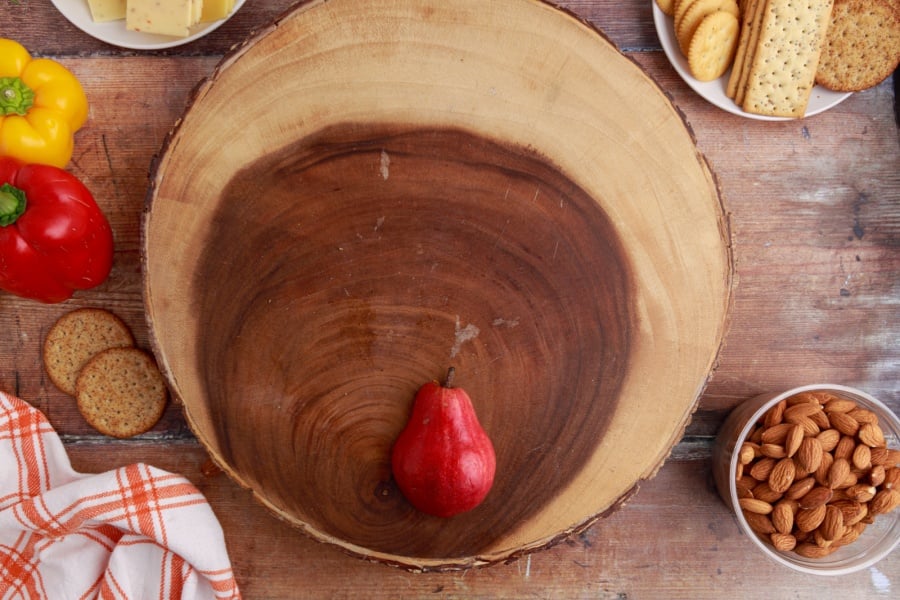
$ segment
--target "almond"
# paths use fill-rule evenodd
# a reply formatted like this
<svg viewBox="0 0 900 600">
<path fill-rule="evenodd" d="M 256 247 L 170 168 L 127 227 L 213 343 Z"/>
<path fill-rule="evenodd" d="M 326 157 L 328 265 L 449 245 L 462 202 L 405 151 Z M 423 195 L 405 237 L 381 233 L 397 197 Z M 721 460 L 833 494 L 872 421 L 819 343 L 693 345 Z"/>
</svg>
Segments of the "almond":
<svg viewBox="0 0 900 600">
<path fill-rule="evenodd" d="M 745 512 L 749 512 L 764 515 L 770 514 L 773 510 L 773 505 L 757 498 L 742 498 L 738 500 L 740 506 Z"/>
<path fill-rule="evenodd" d="M 783 493 L 772 490 L 767 482 L 762 482 L 753 488 L 752 493 L 754 498 L 770 503 L 774 503 L 783 498 Z"/>
<path fill-rule="evenodd" d="M 844 458 L 835 458 L 830 468 L 826 477 L 826 483 L 829 488 L 834 489 L 839 487 L 840 485 L 850 473 L 851 469 L 849 461 Z"/>
<path fill-rule="evenodd" d="M 791 406 L 804 403 L 810 403 L 821 406 L 821 401 L 826 398 L 825 393 L 821 392 L 801 392 L 786 399 L 787 406 Z"/>
<path fill-rule="evenodd" d="M 776 532 L 771 534 L 770 535 L 770 539 L 775 549 L 782 552 L 788 552 L 794 549 L 797 545 L 797 541 L 795 537 L 789 533 Z"/>
<path fill-rule="evenodd" d="M 805 472 L 815 472 L 818 468 L 822 460 L 823 452 L 822 446 L 816 437 L 807 437 L 802 441 L 797 453 L 796 458 L 798 464 Z"/>
<path fill-rule="evenodd" d="M 750 493 L 753 488 L 759 482 L 748 475 L 743 475 L 743 476 L 736 478 L 735 484 L 739 497 L 742 497 Z"/>
<path fill-rule="evenodd" d="M 822 486 L 816 486 L 802 497 L 798 499 L 798 504 L 801 509 L 811 509 L 823 506 L 830 501 L 833 495 L 833 492 L 830 488 Z"/>
<path fill-rule="evenodd" d="M 843 513 L 840 508 L 830 505 L 826 507 L 826 513 L 823 521 L 819 528 L 819 531 L 825 540 L 832 541 L 842 536 L 844 531 Z"/>
<path fill-rule="evenodd" d="M 834 458 L 850 459 L 856 446 L 855 438 L 845 435 L 841 437 L 841 438 L 832 453 Z"/>
<path fill-rule="evenodd" d="M 871 423 L 863 423 L 860 427 L 857 436 L 862 443 L 870 447 L 883 447 L 887 444 L 882 430 L 879 425 Z"/>
<path fill-rule="evenodd" d="M 741 446 L 739 453 L 739 464 L 745 465 L 749 464 L 757 457 L 757 453 L 759 450 L 759 446 L 750 442 L 744 442 Z"/>
<path fill-rule="evenodd" d="M 849 412 L 857 408 L 857 405 L 855 401 L 835 397 L 824 404 L 824 411 L 827 413 L 838 412 L 842 412 L 844 413 Z"/>
<path fill-rule="evenodd" d="M 831 428 L 830 420 L 825 412 L 820 410 L 810 415 L 809 418 L 817 427 L 819 432 Z"/>
<path fill-rule="evenodd" d="M 877 447 L 870 449 L 871 461 L 873 465 L 885 466 L 889 460 L 890 452 L 886 447 Z"/>
<path fill-rule="evenodd" d="M 764 444 L 783 444 L 788 432 L 793 425 L 789 423 L 779 423 L 762 431 L 761 440 Z M 852 421 L 856 424 L 856 420 Z"/>
<path fill-rule="evenodd" d="M 802 531 L 811 532 L 821 525 L 824 520 L 827 511 L 826 506 L 823 504 L 813 508 L 805 509 L 801 508 L 795 517 L 795 523 L 797 528 Z"/>
<path fill-rule="evenodd" d="M 832 426 L 844 435 L 855 436 L 860 427 L 859 422 L 846 413 L 836 412 L 828 414 L 829 420 Z"/>
<path fill-rule="evenodd" d="M 851 526 L 857 523 L 866 516 L 868 511 L 865 503 L 863 503 L 851 500 L 836 501 L 832 505 L 841 510 L 845 527 Z"/>
<path fill-rule="evenodd" d="M 858 476 L 855 472 L 851 471 L 840 481 L 834 489 L 837 491 L 839 490 L 843 492 L 843 491 L 852 486 L 857 485 L 858 481 Z"/>
<path fill-rule="evenodd" d="M 795 467 L 793 459 L 789 458 L 783 458 L 776 463 L 771 472 L 768 479 L 769 486 L 772 491 L 781 494 L 787 491 L 793 483 L 795 474 Z"/>
<path fill-rule="evenodd" d="M 834 460 L 834 456 L 829 453 L 823 453 L 819 467 L 814 474 L 817 482 L 821 485 L 827 485 L 826 479 L 830 468 Z"/>
<path fill-rule="evenodd" d="M 750 476 L 759 481 L 766 481 L 770 474 L 776 463 L 775 459 L 770 457 L 766 457 L 754 463 L 749 472 Z"/>
<path fill-rule="evenodd" d="M 888 455 L 887 462 L 884 463 L 886 468 L 890 466 L 896 467 L 900 467 L 900 449 L 892 449 L 894 448 L 888 450 Z"/>
<path fill-rule="evenodd" d="M 777 460 L 786 457 L 786 451 L 784 446 L 777 444 L 763 443 L 760 447 L 760 451 L 763 456 L 769 457 Z"/>
<path fill-rule="evenodd" d="M 778 403 L 766 411 L 763 420 L 764 427 L 769 428 L 775 425 L 782 423 L 783 419 L 783 414 L 786 408 L 786 401 L 783 400 Z"/>
<path fill-rule="evenodd" d="M 871 450 L 868 445 L 860 444 L 854 449 L 851 459 L 852 464 L 854 468 L 862 470 L 867 470 L 872 467 L 871 456 Z"/>
<path fill-rule="evenodd" d="M 822 525 L 813 532 L 813 540 L 816 545 L 825 548 L 829 548 L 833 546 L 835 540 L 826 539 L 822 533 Z"/>
<path fill-rule="evenodd" d="M 763 427 L 753 427 L 747 437 L 747 441 L 749 441 L 757 444 L 761 443 L 761 439 L 762 433 L 764 429 Z"/>
<path fill-rule="evenodd" d="M 879 421 L 877 415 L 870 410 L 862 408 L 857 408 L 848 412 L 848 415 L 855 419 L 859 424 L 869 423 L 877 425 Z"/>
<path fill-rule="evenodd" d="M 806 558 L 823 558 L 834 552 L 835 548 L 831 547 L 821 547 L 814 543 L 807 542 L 797 545 L 794 551 L 798 554 Z"/>
<path fill-rule="evenodd" d="M 774 506 L 771 514 L 771 518 L 773 525 L 777 531 L 784 534 L 791 533 L 794 526 L 794 508 L 790 503 L 782 501 L 778 503 Z"/>
<path fill-rule="evenodd" d="M 900 488 L 900 468 L 896 467 L 886 468 L 885 469 L 885 477 L 882 486 L 887 489 L 896 489 Z"/>
<path fill-rule="evenodd" d="M 844 546 L 852 543 L 857 540 L 865 528 L 864 524 L 859 523 L 855 526 L 845 526 L 843 535 L 840 540 L 836 541 L 835 545 L 840 546 Z"/>
<path fill-rule="evenodd" d="M 825 452 L 831 452 L 836 447 L 841 437 L 841 433 L 837 430 L 832 428 L 830 429 L 823 429 L 816 437 Z"/>
<path fill-rule="evenodd" d="M 817 436 L 821 431 L 820 427 L 812 418 L 804 417 L 796 420 L 795 424 L 800 425 L 806 436 Z M 826 419 L 825 424 L 826 428 L 830 426 Z"/>
<path fill-rule="evenodd" d="M 815 478 L 810 476 L 799 480 L 795 481 L 785 493 L 785 498 L 792 500 L 796 500 L 802 497 L 810 491 L 816 484 Z"/>
<path fill-rule="evenodd" d="M 874 465 L 871 469 L 868 474 L 868 478 L 869 482 L 872 486 L 878 486 L 882 485 L 885 480 L 886 475 L 886 471 L 883 465 Z"/>
<path fill-rule="evenodd" d="M 820 411 L 821 407 L 817 401 L 815 402 L 804 402 L 792 405 L 786 408 L 783 415 L 783 420 L 792 423 L 796 423 L 799 418 L 807 418 L 814 413 Z"/>
<path fill-rule="evenodd" d="M 805 430 L 799 425 L 795 424 L 788 432 L 784 445 L 786 456 L 793 457 L 799 449 L 800 446 L 805 436 Z"/>
<path fill-rule="evenodd" d="M 873 499 L 877 491 L 875 485 L 857 484 L 856 485 L 850 486 L 846 489 L 846 493 L 849 498 L 859 503 L 867 502 Z"/>
<path fill-rule="evenodd" d="M 886 514 L 900 506 L 900 491 L 893 489 L 883 489 L 878 491 L 869 503 L 869 513 L 873 515 Z"/>
<path fill-rule="evenodd" d="M 770 518 L 766 515 L 744 511 L 742 513 L 745 519 L 752 530 L 760 535 L 767 536 L 776 531 Z"/>
</svg>

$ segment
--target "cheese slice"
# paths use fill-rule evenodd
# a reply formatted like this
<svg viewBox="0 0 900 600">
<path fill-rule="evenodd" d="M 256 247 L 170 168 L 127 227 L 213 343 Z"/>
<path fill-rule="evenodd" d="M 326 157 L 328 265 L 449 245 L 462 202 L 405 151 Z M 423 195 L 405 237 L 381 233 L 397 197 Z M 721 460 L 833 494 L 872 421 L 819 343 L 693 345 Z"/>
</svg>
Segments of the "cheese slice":
<svg viewBox="0 0 900 600">
<path fill-rule="evenodd" d="M 193 0 L 127 0 L 126 26 L 128 30 L 180 37 L 187 37 L 190 33 L 190 27 L 197 22 L 194 19 L 195 9 Z"/>
<path fill-rule="evenodd" d="M 206 22 L 218 20 L 226 17 L 230 15 L 234 7 L 234 0 L 203 0 L 201 22 Z"/>
<path fill-rule="evenodd" d="M 93 22 L 106 22 L 126 18 L 126 10 L 127 0 L 88 0 L 89 7 Z"/>
<path fill-rule="evenodd" d="M 193 0 L 192 3 L 193 10 L 192 11 L 192 24 L 195 24 L 199 22 L 201 17 L 204 0 Z"/>
</svg>

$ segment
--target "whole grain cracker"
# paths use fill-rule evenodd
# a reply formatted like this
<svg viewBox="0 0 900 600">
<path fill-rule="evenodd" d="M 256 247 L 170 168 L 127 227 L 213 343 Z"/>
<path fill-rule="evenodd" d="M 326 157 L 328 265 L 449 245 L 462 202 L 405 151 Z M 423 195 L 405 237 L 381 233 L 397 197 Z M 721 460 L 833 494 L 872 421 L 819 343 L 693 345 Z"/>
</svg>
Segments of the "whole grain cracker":
<svg viewBox="0 0 900 600">
<path fill-rule="evenodd" d="M 813 86 L 820 55 L 834 0 L 767 0 L 756 51 L 750 71 L 742 106 L 745 111 L 756 114 L 773 116 L 799 118 L 804 116 Z"/>
<path fill-rule="evenodd" d="M 711 81 L 722 76 L 732 63 L 738 40 L 739 32 L 739 22 L 737 16 L 727 11 L 715 11 L 705 17 L 697 27 L 690 43 L 688 54 L 689 67 L 695 78 L 701 81 Z"/>
<path fill-rule="evenodd" d="M 107 310 L 96 308 L 80 308 L 67 313 L 60 317 L 49 330 L 43 344 L 42 355 L 45 370 L 53 383 L 62 391 L 70 395 L 75 395 L 77 377 L 85 363 L 98 353 L 109 348 L 134 346 L 134 339 L 132 333 L 126 324 L 118 317 Z"/>
<path fill-rule="evenodd" d="M 100 352 L 85 364 L 77 380 L 76 398 L 78 409 L 89 424 L 103 434 L 119 438 L 126 438 L 143 433 L 152 428 L 161 418 L 167 402 L 167 392 L 164 380 L 153 358 L 141 349 L 132 348 L 113 348 Z"/>
<path fill-rule="evenodd" d="M 891 75 L 900 63 L 900 0 L 835 0 L 833 9 L 816 75 L 816 82 L 824 87 L 837 91 L 860 91 L 876 85 Z"/>
</svg>

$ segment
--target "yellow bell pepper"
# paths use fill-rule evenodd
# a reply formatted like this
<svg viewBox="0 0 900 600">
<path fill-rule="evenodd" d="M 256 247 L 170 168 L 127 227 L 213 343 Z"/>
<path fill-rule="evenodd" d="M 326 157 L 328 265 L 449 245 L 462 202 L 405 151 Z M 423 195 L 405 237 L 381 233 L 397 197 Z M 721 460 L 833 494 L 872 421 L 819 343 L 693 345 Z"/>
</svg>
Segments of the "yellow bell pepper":
<svg viewBox="0 0 900 600">
<path fill-rule="evenodd" d="M 74 145 L 74 134 L 88 119 L 88 100 L 80 83 L 70 71 L 56 61 L 42 58 L 33 59 L 22 45 L 10 39 L 0 38 L 0 156 L 10 156 L 27 163 L 39 163 L 64 168 L 71 159 Z"/>
</svg>

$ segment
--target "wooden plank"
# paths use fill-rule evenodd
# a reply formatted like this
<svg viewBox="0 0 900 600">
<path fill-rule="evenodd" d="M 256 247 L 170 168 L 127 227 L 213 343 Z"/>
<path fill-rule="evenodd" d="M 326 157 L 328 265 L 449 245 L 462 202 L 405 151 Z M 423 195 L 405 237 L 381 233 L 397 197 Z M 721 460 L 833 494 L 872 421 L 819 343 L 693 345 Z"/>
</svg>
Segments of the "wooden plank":
<svg viewBox="0 0 900 600">
<path fill-rule="evenodd" d="M 89 36 L 64 19 L 49 1 L 21 0 L 16 6 L 5 1 L 0 16 L 0 31 L 15 38 L 36 53 L 49 56 L 72 55 L 173 55 L 192 56 L 222 54 L 236 41 L 263 28 L 293 6 L 297 0 L 251 0 L 226 23 L 213 33 L 189 44 L 165 50 L 136 52 L 116 48 Z M 659 49 L 660 45 L 653 26 L 651 6 L 648 0 L 632 0 L 628 2 L 617 2 L 613 0 L 562 0 L 554 3 L 601 29 L 619 47 L 625 49 Z"/>
<path fill-rule="evenodd" d="M 507 564 L 463 572 L 415 574 L 348 556 L 334 547 L 315 542 L 280 521 L 220 473 L 205 475 L 207 456 L 196 444 L 180 443 L 168 446 L 122 442 L 113 444 L 77 444 L 69 446 L 74 468 L 82 472 L 93 472 L 139 460 L 185 475 L 206 495 L 223 528 L 236 575 L 246 599 L 439 597 L 443 598 L 588 598 L 611 599 L 664 597 L 674 600 L 683 598 L 719 600 L 725 590 L 734 597 L 756 597 L 763 588 L 767 597 L 817 600 L 822 597 L 823 578 L 795 573 L 766 558 L 739 532 L 737 523 L 713 489 L 706 460 L 671 461 L 622 509 L 577 536 L 554 547 Z M 871 569 L 830 582 L 847 599 L 879 597 L 900 570 L 900 553 L 894 553 Z"/>
<path fill-rule="evenodd" d="M 111 307 L 134 329 L 140 346 L 149 344 L 140 290 L 139 227 L 149 165 L 193 89 L 234 42 L 263 26 L 292 4 L 292 0 L 252 1 L 229 23 L 203 40 L 165 51 L 139 52 L 115 48 L 92 39 L 64 20 L 48 2 L 25 1 L 0 7 L 0 31 L 19 40 L 37 54 L 59 58 L 83 80 L 93 106 L 88 126 L 78 134 L 78 151 L 70 169 L 90 185 L 113 224 L 118 247 L 109 282 L 62 305 L 47 306 L 0 293 L 0 389 L 13 392 L 44 410 L 63 434 L 78 470 L 97 471 L 139 460 L 185 474 L 207 494 L 223 525 L 246 598 L 349 597 L 462 597 L 719 598 L 723 588 L 738 596 L 819 598 L 825 584 L 836 598 L 888 597 L 900 568 L 898 552 L 870 570 L 833 581 L 794 574 L 763 559 L 739 530 L 708 482 L 709 442 L 729 409 L 756 393 L 820 380 L 854 385 L 875 394 L 900 413 L 900 322 L 897 305 L 900 295 L 900 162 L 894 81 L 856 95 L 828 113 L 798 122 L 764 123 L 730 115 L 703 101 L 682 82 L 660 51 L 652 24 L 649 0 L 570 0 L 559 4 L 597 26 L 650 73 L 683 112 L 719 180 L 731 218 L 738 282 L 731 325 L 717 371 L 702 396 L 699 411 L 673 456 L 694 459 L 669 461 L 624 509 L 557 547 L 511 564 L 463 573 L 415 575 L 345 556 L 337 549 L 310 541 L 272 517 L 224 475 L 204 476 L 206 455 L 188 431 L 177 406 L 171 405 L 159 427 L 136 441 L 114 442 L 98 435 L 82 422 L 72 400 L 51 386 L 39 363 L 40 345 L 49 326 L 61 313 L 84 305 Z"/>
</svg>

